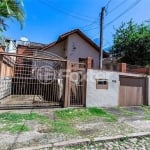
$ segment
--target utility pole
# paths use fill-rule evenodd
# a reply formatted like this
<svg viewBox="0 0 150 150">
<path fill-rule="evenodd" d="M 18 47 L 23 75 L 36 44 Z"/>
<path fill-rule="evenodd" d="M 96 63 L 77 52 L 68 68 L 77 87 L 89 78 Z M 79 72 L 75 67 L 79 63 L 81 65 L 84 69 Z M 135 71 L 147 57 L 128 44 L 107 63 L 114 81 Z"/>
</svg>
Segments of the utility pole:
<svg viewBox="0 0 150 150">
<path fill-rule="evenodd" d="M 102 69 L 103 63 L 103 37 L 104 23 L 104 17 L 105 7 L 102 7 L 100 15 L 100 44 L 99 57 L 99 69 Z"/>
</svg>

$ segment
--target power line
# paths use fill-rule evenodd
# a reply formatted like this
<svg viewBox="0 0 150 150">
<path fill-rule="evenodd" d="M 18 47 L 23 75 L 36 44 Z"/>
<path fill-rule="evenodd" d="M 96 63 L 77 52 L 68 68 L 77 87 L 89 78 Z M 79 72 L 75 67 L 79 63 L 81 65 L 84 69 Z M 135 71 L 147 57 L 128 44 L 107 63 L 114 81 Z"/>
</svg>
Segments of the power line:
<svg viewBox="0 0 150 150">
<path fill-rule="evenodd" d="M 98 18 L 97 19 L 89 24 L 86 25 L 81 27 L 81 28 L 85 28 L 90 26 L 95 25 L 95 23 L 98 24 Z M 96 22 L 97 22 L 97 23 L 96 23 Z"/>
<path fill-rule="evenodd" d="M 67 15 L 72 17 L 83 21 L 83 20 L 86 21 L 94 21 L 91 19 L 88 18 L 90 17 L 83 16 L 78 14 L 78 15 L 72 12 L 71 14 L 70 11 L 68 11 L 62 8 L 55 7 L 53 4 L 49 3 L 47 2 L 49 1 L 39 0 L 41 2 L 47 6 L 52 8 L 55 9 L 55 10 Z"/>
<path fill-rule="evenodd" d="M 69 13 L 70 13 L 70 11 L 72 15 L 73 14 L 76 15 L 87 18 L 88 20 L 89 18 L 93 20 L 94 18 L 95 20 L 95 18 L 84 15 L 77 12 L 72 12 L 71 12 L 72 10 L 64 8 L 59 6 L 60 9 L 64 10 Z M 51 2 L 52 6 L 53 5 L 53 6 L 58 5 L 51 0 L 45 0 Z M 52 3 L 53 3 L 53 4 L 52 4 Z"/>
<path fill-rule="evenodd" d="M 109 5 L 110 4 L 112 0 L 109 0 L 105 7 L 105 10 L 107 13 Z"/>
<path fill-rule="evenodd" d="M 107 15 L 111 13 L 116 10 L 118 9 L 116 8 L 118 8 L 124 4 L 124 3 L 128 1 L 129 0 L 125 0 L 123 1 L 117 5 L 117 6 L 113 8 L 109 11 L 108 10 Z"/>
<path fill-rule="evenodd" d="M 106 28 L 108 26 L 121 17 L 130 10 L 134 8 L 137 4 L 139 4 L 141 0 L 136 0 L 136 2 L 135 2 L 126 9 L 119 15 L 113 19 L 113 20 L 106 24 L 104 28 Z M 98 27 L 96 27 L 92 28 L 84 31 L 90 31 L 91 30 L 98 29 Z M 120 4 L 119 3 L 119 5 L 120 5 Z M 97 34 L 98 34 L 98 33 L 97 32 Z"/>
<path fill-rule="evenodd" d="M 106 16 L 116 10 L 118 9 L 116 8 L 118 8 L 124 4 L 126 2 L 128 1 L 126 0 L 125 0 L 120 3 L 115 7 L 113 8 L 108 12 L 108 8 L 110 3 L 111 3 L 112 0 L 109 0 L 105 6 L 106 10 Z M 97 20 L 94 21 L 89 24 L 86 25 L 80 28 L 85 28 L 93 25 L 97 22 L 98 22 L 98 17 Z M 84 30 L 87 31 L 93 30 L 98 28 L 99 27 L 94 28 L 96 27 L 90 29 Z M 96 24 L 98 25 L 99 23 Z M 99 33 L 95 34 L 96 35 Z"/>
<path fill-rule="evenodd" d="M 126 13 L 132 9 L 142 1 L 140 0 L 136 0 L 136 2 L 135 2 L 131 5 L 129 6 L 131 7 L 129 7 L 119 15 L 111 21 L 104 26 L 104 30 L 105 29 L 111 24 L 121 17 Z M 88 31 L 97 29 L 100 27 L 94 27 L 96 28 L 92 28 L 88 30 L 85 31 Z M 96 34 L 93 35 L 95 36 L 99 34 L 100 33 L 96 33 Z"/>
<path fill-rule="evenodd" d="M 136 2 L 135 2 L 129 7 L 119 15 L 116 17 L 111 21 L 105 25 L 105 28 L 117 20 L 125 14 L 136 6 L 142 1 L 140 0 L 136 0 Z"/>
<path fill-rule="evenodd" d="M 97 25 L 98 27 L 94 27 L 83 31 L 90 31 L 96 29 L 98 29 L 99 28 L 99 25 Z"/>
<path fill-rule="evenodd" d="M 99 25 L 98 20 L 99 22 L 99 18 L 97 18 L 97 19 L 89 24 L 86 25 L 80 28 L 84 28 L 94 25 L 95 23 L 98 25 Z M 108 9 L 109 5 L 110 4 L 112 0 L 108 0 L 107 4 L 105 6 L 106 9 Z M 96 28 L 91 28 L 94 29 Z M 96 22 L 97 22 L 98 23 L 96 23 Z M 88 29 L 87 28 L 87 30 L 88 30 Z"/>
</svg>

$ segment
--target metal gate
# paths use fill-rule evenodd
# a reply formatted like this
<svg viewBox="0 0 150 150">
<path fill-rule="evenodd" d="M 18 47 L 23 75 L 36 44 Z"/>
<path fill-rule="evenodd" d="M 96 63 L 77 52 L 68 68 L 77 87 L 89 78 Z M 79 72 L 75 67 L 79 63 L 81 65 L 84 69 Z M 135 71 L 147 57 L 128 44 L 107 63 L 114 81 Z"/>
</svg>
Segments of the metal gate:
<svg viewBox="0 0 150 150">
<path fill-rule="evenodd" d="M 66 70 L 66 65 L 67 61 L 63 59 L 59 58 L 58 57 L 57 59 L 55 55 L 47 55 L 46 53 L 47 58 L 41 56 L 41 52 L 36 51 L 36 55 L 32 56 L 17 55 L 5 53 L 1 53 L 0 56 L 0 71 L 1 69 L 0 76 L 0 105 L 1 107 L 6 106 L 24 106 L 22 107 L 31 106 L 63 106 L 64 96 L 65 90 L 65 74 L 63 70 Z"/>
<path fill-rule="evenodd" d="M 142 77 L 136 77 L 124 76 L 120 76 L 120 84 L 119 101 L 119 105 L 122 106 L 132 106 L 145 105 L 147 104 L 146 89 L 146 78 Z"/>
<path fill-rule="evenodd" d="M 84 63 L 71 63 L 71 67 L 70 80 L 70 106 L 85 106 L 85 105 L 86 100 L 85 102 L 86 97 L 85 99 L 86 85 L 86 64 Z"/>
</svg>

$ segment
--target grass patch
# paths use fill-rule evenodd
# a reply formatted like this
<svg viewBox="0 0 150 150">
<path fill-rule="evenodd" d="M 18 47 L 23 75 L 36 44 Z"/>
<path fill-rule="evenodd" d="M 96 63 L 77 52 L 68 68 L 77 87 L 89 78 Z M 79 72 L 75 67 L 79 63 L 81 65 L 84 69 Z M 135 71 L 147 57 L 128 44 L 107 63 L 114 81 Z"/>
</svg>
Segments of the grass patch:
<svg viewBox="0 0 150 150">
<path fill-rule="evenodd" d="M 54 122 L 52 123 L 53 127 L 53 131 L 57 132 L 61 132 L 62 133 L 74 135 L 79 133 L 79 132 L 74 126 L 74 125 L 83 121 L 87 121 L 92 119 L 93 118 L 99 118 L 99 117 L 104 119 L 104 120 L 108 122 L 112 122 L 117 121 L 117 119 L 114 115 L 110 114 L 104 110 L 99 108 L 83 108 L 79 109 L 66 109 L 58 111 L 55 111 L 55 115 L 56 117 Z"/>
<path fill-rule="evenodd" d="M 97 108 L 84 108 L 80 109 L 66 109 L 54 112 L 55 118 L 54 120 L 49 120 L 49 118 L 45 116 L 35 113 L 19 114 L 21 113 L 11 113 L 9 112 L 0 114 L 0 132 L 7 131 L 12 132 L 10 133 L 25 132 L 30 130 L 30 128 L 28 126 L 24 125 L 25 121 L 35 120 L 39 122 L 41 124 L 45 124 L 48 128 L 52 129 L 49 131 L 53 132 L 62 133 L 66 134 L 75 135 L 79 134 L 79 131 L 75 128 L 75 124 L 79 123 L 83 121 L 89 121 L 94 118 L 102 118 L 106 121 L 112 122 L 117 121 L 117 118 L 113 115 L 109 113 L 103 109 Z"/>
<path fill-rule="evenodd" d="M 12 125 L 5 125 L 4 127 L 0 128 L 0 131 L 10 131 L 8 132 L 12 133 L 25 132 L 30 130 L 28 126 L 21 124 L 14 124 Z"/>
<path fill-rule="evenodd" d="M 22 114 L 15 113 L 11 113 L 7 112 L 8 113 L 4 113 L 0 114 L 0 122 L 7 123 L 15 123 L 22 122 L 26 120 L 37 120 L 41 123 L 45 122 L 49 119 L 47 117 L 40 115 L 36 113 Z"/>
<path fill-rule="evenodd" d="M 40 115 L 36 113 L 23 114 L 15 113 L 11 113 L 7 112 L 9 113 L 4 113 L 0 114 L 0 122 L 2 125 L 0 126 L 0 130 L 1 132 L 8 131 L 12 133 L 25 132 L 30 130 L 28 126 L 24 125 L 25 120 L 26 121 L 35 120 L 39 122 L 41 124 L 45 124 L 50 128 L 52 129 L 52 132 L 56 132 L 60 133 L 71 134 L 75 133 L 75 131 L 70 123 L 66 122 L 63 120 L 50 120 L 46 117 L 42 115 Z"/>
<path fill-rule="evenodd" d="M 36 113 L 22 114 L 14 113 L 6 112 L 8 113 L 4 113 L 0 114 L 0 123 L 3 125 L 0 127 L 0 131 L 8 131 L 12 133 L 23 132 L 28 131 L 30 130 L 28 126 L 24 125 L 24 122 L 28 120 L 35 120 L 40 121 L 38 122 L 42 124 L 47 123 L 49 123 L 49 121 L 47 117 L 40 115 Z"/>
<path fill-rule="evenodd" d="M 77 134 L 77 131 L 73 128 L 72 124 L 71 124 L 68 122 L 66 122 L 62 120 L 57 120 L 59 121 L 55 121 L 52 123 L 53 127 L 53 131 L 55 132 L 69 134 L 74 134 L 72 135 Z"/>
<path fill-rule="evenodd" d="M 105 119 L 107 121 L 117 121 L 117 118 L 113 115 L 109 113 L 102 109 L 98 108 L 85 108 L 83 109 L 69 109 L 58 111 L 55 112 L 57 117 L 60 119 L 65 120 L 78 120 L 82 121 L 83 120 L 87 120 L 93 117 L 101 117 Z"/>
</svg>

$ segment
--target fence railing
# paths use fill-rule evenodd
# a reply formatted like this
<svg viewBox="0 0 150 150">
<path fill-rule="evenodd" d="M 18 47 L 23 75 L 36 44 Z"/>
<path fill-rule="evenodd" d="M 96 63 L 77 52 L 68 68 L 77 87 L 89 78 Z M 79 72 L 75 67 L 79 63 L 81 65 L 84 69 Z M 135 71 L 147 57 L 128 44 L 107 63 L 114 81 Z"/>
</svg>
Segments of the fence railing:
<svg viewBox="0 0 150 150">
<path fill-rule="evenodd" d="M 103 64 L 103 70 L 110 71 L 114 71 L 128 73 L 139 74 L 143 74 L 150 75 L 150 67 L 146 67 L 142 66 L 132 65 L 124 63 L 111 63 L 107 64 Z"/>
<path fill-rule="evenodd" d="M 120 67 L 119 63 L 111 63 L 109 64 L 103 64 L 103 70 L 111 71 L 115 71 L 119 72 L 120 71 Z"/>
<path fill-rule="evenodd" d="M 126 67 L 126 72 L 138 74 L 145 74 L 150 75 L 150 68 L 148 67 L 140 66 L 127 64 Z"/>
</svg>

